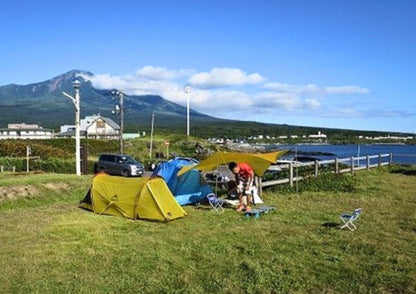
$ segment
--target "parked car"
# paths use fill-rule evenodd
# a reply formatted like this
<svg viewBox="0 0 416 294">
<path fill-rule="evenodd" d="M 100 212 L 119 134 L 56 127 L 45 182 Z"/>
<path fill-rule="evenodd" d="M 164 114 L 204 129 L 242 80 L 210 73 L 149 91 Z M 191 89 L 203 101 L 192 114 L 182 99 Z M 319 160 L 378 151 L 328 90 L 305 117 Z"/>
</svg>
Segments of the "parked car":
<svg viewBox="0 0 416 294">
<path fill-rule="evenodd" d="M 131 176 L 143 176 L 144 170 L 143 164 L 138 162 L 130 156 L 122 154 L 101 154 L 98 161 L 94 166 L 94 173 L 100 172 L 104 172 L 113 175 L 121 175 L 126 177 Z"/>
</svg>

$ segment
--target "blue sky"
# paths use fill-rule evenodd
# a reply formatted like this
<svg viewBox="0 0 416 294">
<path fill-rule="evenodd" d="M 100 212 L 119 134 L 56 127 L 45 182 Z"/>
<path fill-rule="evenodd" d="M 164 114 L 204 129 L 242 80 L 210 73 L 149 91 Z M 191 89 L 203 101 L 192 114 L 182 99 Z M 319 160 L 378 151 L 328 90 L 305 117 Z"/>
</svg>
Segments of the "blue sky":
<svg viewBox="0 0 416 294">
<path fill-rule="evenodd" d="M 74 1 L 0 1 L 2 13 L 0 20 L 2 40 L 0 44 L 0 86 L 12 83 L 27 84 L 42 81 L 74 69 L 88 70 L 94 74 L 90 79 L 97 88 L 118 88 L 130 94 L 158 94 L 169 100 L 185 105 L 187 96 L 183 90 L 185 85 L 191 85 L 191 107 L 201 112 L 219 117 L 285 124 L 352 129 L 416 132 L 416 0 L 380 0 L 376 1 L 356 0 L 309 0 L 266 1 L 226 0 L 132 1 L 128 0 Z"/>
</svg>

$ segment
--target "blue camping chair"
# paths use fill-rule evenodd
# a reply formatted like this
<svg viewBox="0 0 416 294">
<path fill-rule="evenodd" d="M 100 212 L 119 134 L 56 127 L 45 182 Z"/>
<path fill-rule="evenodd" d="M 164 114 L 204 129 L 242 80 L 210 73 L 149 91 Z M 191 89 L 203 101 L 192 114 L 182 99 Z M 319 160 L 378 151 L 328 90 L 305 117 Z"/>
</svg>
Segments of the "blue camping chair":
<svg viewBox="0 0 416 294">
<path fill-rule="evenodd" d="M 340 228 L 342 229 L 347 228 L 351 231 L 353 231 L 358 228 L 354 225 L 354 222 L 360 215 L 362 211 L 361 207 L 357 209 L 355 209 L 352 214 L 349 214 L 345 213 L 340 216 L 340 218 L 344 223 Z"/>
<path fill-rule="evenodd" d="M 224 208 L 223 209 L 224 200 L 220 198 L 219 198 L 213 193 L 211 193 L 206 196 L 209 203 L 214 210 L 218 212 L 222 212 Z"/>
</svg>

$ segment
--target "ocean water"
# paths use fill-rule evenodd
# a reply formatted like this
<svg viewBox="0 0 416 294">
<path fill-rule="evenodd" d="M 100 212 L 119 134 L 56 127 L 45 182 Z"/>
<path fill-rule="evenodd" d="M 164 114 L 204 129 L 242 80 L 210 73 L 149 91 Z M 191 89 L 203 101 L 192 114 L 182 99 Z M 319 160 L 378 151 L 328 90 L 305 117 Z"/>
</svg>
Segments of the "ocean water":
<svg viewBox="0 0 416 294">
<path fill-rule="evenodd" d="M 340 158 L 359 157 L 369 155 L 388 154 L 393 153 L 393 163 L 403 163 L 416 164 L 416 145 L 381 144 L 343 145 L 325 145 L 303 144 L 298 144 L 296 145 L 267 145 L 265 150 L 288 149 L 292 151 L 292 154 L 288 157 L 292 156 L 295 151 L 299 154 L 311 155 L 321 160 L 332 159 L 336 157 Z M 312 154 L 317 153 L 317 156 Z"/>
</svg>

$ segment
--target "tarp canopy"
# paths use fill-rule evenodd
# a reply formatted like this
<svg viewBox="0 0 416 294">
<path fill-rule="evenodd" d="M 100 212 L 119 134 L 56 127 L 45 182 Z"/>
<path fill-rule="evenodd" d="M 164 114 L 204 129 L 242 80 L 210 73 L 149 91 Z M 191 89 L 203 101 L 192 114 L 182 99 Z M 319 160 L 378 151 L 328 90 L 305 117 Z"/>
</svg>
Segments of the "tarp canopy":
<svg viewBox="0 0 416 294">
<path fill-rule="evenodd" d="M 180 169 L 185 166 L 192 166 L 198 163 L 196 160 L 188 158 L 174 158 L 174 159 L 160 163 L 153 173 L 153 176 L 159 176 L 163 177 L 172 193 L 179 204 L 182 205 L 190 204 L 199 202 L 205 198 L 208 194 L 212 194 L 213 192 L 211 188 L 207 183 L 198 170 L 191 170 L 185 174 L 178 176 L 177 174 Z"/>
<path fill-rule="evenodd" d="M 80 207 L 89 209 L 99 214 L 106 214 L 110 215 L 121 216 L 132 219 L 144 219 L 160 221 L 168 221 L 185 216 L 186 212 L 180 206 L 173 196 L 163 179 L 158 177 L 152 178 L 147 177 L 139 178 L 129 178 L 113 176 L 102 173 L 94 177 L 92 186 L 89 192 L 83 201 L 81 201 Z"/>
<path fill-rule="evenodd" d="M 287 150 L 281 150 L 279 151 L 261 154 L 243 153 L 231 152 L 219 151 L 215 153 L 209 157 L 198 164 L 183 167 L 178 173 L 178 175 L 182 175 L 192 169 L 197 169 L 201 171 L 208 171 L 215 170 L 218 166 L 225 165 L 231 162 L 241 163 L 242 162 L 248 163 L 253 169 L 254 173 L 258 176 L 262 176 L 267 169 L 272 163 L 276 163 L 277 159 L 287 152 Z"/>
</svg>

